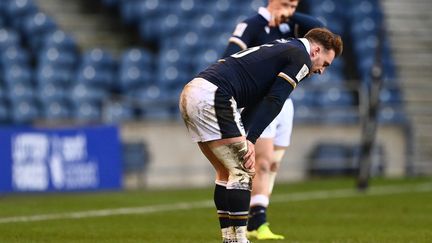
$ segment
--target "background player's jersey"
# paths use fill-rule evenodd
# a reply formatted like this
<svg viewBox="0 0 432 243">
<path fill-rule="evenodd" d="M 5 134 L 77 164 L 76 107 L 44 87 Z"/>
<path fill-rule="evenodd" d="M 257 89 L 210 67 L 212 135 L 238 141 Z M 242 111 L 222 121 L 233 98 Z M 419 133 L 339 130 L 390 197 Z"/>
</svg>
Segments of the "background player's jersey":
<svg viewBox="0 0 432 243">
<path fill-rule="evenodd" d="M 258 46 L 268 42 L 283 38 L 287 39 L 291 37 L 301 37 L 308 31 L 313 28 L 323 27 L 323 25 L 320 21 L 313 17 L 308 15 L 302 14 L 296 12 L 287 23 L 283 23 L 276 27 L 269 27 L 269 20 L 271 16 L 270 12 L 265 8 L 261 7 L 256 15 L 249 18 L 237 25 L 229 41 L 229 45 L 227 47 L 223 56 L 225 57 L 244 49 L 254 46 Z"/>
</svg>

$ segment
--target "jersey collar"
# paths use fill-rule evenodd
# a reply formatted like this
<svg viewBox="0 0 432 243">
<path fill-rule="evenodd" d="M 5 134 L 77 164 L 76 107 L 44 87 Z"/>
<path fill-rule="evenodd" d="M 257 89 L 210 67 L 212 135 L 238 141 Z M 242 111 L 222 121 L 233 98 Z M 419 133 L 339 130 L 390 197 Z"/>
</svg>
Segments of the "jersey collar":
<svg viewBox="0 0 432 243">
<path fill-rule="evenodd" d="M 269 10 L 265 7 L 260 7 L 258 10 L 258 14 L 262 17 L 269 23 L 271 20 L 271 14 Z M 278 27 L 281 33 L 286 34 L 284 33 L 290 32 L 290 26 L 286 23 L 280 23 Z M 266 26 L 266 29 L 267 34 L 269 33 L 267 30 L 268 29 L 269 31 L 269 27 Z"/>
<path fill-rule="evenodd" d="M 297 40 L 300 40 L 305 47 L 307 51 L 309 54 L 310 56 L 311 49 L 310 42 L 305 38 L 300 38 Z"/>
<path fill-rule="evenodd" d="M 259 7 L 258 12 L 258 14 L 262 16 L 264 18 L 269 22 L 271 21 L 271 14 L 267 8 L 263 7 Z"/>
</svg>

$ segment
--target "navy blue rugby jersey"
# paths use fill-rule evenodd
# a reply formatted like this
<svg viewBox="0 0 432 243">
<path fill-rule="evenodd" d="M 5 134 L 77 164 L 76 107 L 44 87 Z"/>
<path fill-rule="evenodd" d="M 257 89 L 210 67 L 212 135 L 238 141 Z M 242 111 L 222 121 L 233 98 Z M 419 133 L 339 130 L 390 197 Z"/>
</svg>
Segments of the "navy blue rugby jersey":
<svg viewBox="0 0 432 243">
<path fill-rule="evenodd" d="M 276 27 L 269 27 L 270 12 L 265 8 L 260 8 L 257 14 L 245 20 L 237 25 L 229 41 L 229 43 L 223 55 L 225 57 L 239 51 L 250 47 L 264 44 L 274 40 L 283 38 L 286 39 L 293 37 L 301 37 L 310 30 L 314 28 L 323 27 L 323 23 L 314 17 L 296 12 L 286 23 L 283 23 Z"/>
<path fill-rule="evenodd" d="M 228 94 L 232 95 L 236 101 L 239 107 L 243 107 L 255 105 L 258 99 L 268 95 L 282 98 L 288 96 L 286 88 L 294 88 L 304 78 L 308 75 L 311 67 L 311 60 L 306 48 L 302 42 L 298 39 L 285 40 L 281 39 L 259 46 L 254 47 L 241 51 L 223 59 L 212 65 L 197 75 L 213 83 Z"/>
<path fill-rule="evenodd" d="M 291 39 L 289 40 L 278 40 L 260 46 L 256 46 L 236 53 L 212 65 L 197 75 L 217 85 L 220 91 L 231 96 L 236 100 L 238 107 L 246 107 L 254 109 L 254 117 L 258 117 L 258 120 L 252 119 L 251 126 L 247 137 L 250 141 L 255 142 L 265 128 L 277 115 L 280 111 L 286 99 L 299 82 L 309 74 L 311 67 L 311 63 L 310 56 L 304 43 L 299 39 Z M 309 46 L 307 39 L 302 40 Z"/>
</svg>

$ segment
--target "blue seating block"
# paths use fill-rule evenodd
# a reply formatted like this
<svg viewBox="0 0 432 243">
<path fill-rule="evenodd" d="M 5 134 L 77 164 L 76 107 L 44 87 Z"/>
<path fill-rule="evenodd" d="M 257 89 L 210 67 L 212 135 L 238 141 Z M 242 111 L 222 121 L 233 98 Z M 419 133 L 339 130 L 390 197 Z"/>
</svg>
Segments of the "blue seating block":
<svg viewBox="0 0 432 243">
<path fill-rule="evenodd" d="M 72 118 L 72 112 L 71 108 L 66 102 L 62 101 L 51 101 L 49 102 L 43 103 L 41 109 L 41 114 L 44 119 L 52 121 L 61 121 L 68 120 Z"/>
</svg>

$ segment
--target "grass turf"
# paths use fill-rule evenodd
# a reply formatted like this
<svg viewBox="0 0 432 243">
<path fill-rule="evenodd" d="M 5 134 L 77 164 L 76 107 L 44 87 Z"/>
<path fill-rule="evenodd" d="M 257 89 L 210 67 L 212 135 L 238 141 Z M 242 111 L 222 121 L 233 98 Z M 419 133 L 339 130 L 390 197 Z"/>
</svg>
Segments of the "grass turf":
<svg viewBox="0 0 432 243">
<path fill-rule="evenodd" d="M 0 198 L 0 242 L 162 242 L 210 242 L 221 242 L 215 210 L 212 205 L 212 188 L 207 189 L 143 191 L 52 194 L 31 194 L 5 195 Z M 432 178 L 415 178 L 394 180 L 374 179 L 371 184 L 371 189 L 382 188 L 378 193 L 354 194 L 352 179 L 318 179 L 300 183 L 280 184 L 275 187 L 274 199 L 269 208 L 268 217 L 274 232 L 286 235 L 286 240 L 266 242 L 380 242 L 432 242 Z M 93 217 L 71 218 L 69 213 L 105 209 L 110 210 L 120 208 L 149 209 L 153 212 L 130 213 Z M 57 219 L 37 220 L 26 222 L 12 222 L 6 220 L 20 216 L 33 216 L 36 215 L 58 215 Z M 413 190 L 424 183 L 429 183 L 424 190 Z M 180 208 L 176 210 L 169 210 L 169 205 Z M 188 203 L 199 203 L 193 206 Z M 396 188 L 405 189 L 392 191 Z"/>
</svg>

